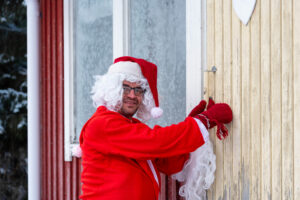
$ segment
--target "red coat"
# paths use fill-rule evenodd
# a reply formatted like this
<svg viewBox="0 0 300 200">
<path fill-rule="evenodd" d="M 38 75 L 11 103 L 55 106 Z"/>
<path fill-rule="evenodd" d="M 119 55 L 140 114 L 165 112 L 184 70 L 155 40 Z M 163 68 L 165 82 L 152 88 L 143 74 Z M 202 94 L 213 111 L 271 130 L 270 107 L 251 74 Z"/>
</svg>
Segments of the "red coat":
<svg viewBox="0 0 300 200">
<path fill-rule="evenodd" d="M 169 175 L 177 172 L 181 170 L 185 161 L 189 158 L 189 153 L 195 150 L 200 146 L 204 144 L 204 140 L 196 122 L 193 118 L 189 117 L 183 122 L 163 128 L 156 125 L 153 129 L 135 119 L 131 121 L 118 113 L 107 110 L 102 105 L 86 123 L 81 131 L 80 140 L 80 144 L 82 151 L 82 166 L 83 168 L 81 176 L 82 186 L 82 194 L 80 198 L 84 199 L 119 200 L 157 200 L 159 192 L 159 171 Z M 149 163 L 150 159 L 153 165 L 152 172 Z M 154 178 L 157 174 L 158 181 Z"/>
</svg>

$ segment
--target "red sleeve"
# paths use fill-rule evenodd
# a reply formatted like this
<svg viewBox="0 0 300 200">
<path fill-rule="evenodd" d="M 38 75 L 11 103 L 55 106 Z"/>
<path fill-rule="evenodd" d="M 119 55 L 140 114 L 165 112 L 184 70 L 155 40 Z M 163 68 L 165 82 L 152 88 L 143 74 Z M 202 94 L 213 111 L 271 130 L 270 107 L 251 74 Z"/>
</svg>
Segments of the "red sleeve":
<svg viewBox="0 0 300 200">
<path fill-rule="evenodd" d="M 185 163 L 189 158 L 190 154 L 188 153 L 186 154 L 181 155 L 165 158 L 159 158 L 154 161 L 156 165 L 158 170 L 163 173 L 167 175 L 170 175 L 178 172 L 182 170 Z"/>
<path fill-rule="evenodd" d="M 131 123 L 121 117 L 101 116 L 96 116 L 87 123 L 82 132 L 81 148 L 88 148 L 101 153 L 108 154 L 121 155 L 132 158 L 139 159 L 148 159 L 168 157 L 185 154 L 194 151 L 200 146 L 204 144 L 204 141 L 201 133 L 195 120 L 189 117 L 184 121 L 178 124 L 165 127 L 156 126 L 152 129 L 142 123 Z"/>
</svg>

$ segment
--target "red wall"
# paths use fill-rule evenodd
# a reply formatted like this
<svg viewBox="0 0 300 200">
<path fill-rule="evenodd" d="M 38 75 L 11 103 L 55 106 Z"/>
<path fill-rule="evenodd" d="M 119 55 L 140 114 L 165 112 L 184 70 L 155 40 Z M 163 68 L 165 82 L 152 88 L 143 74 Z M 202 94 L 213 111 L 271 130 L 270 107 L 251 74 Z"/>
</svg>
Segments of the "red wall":
<svg viewBox="0 0 300 200">
<path fill-rule="evenodd" d="M 40 0 L 41 32 L 41 72 L 40 76 L 41 90 L 41 134 L 41 147 L 42 151 L 41 156 L 42 162 L 41 179 L 41 199 L 46 200 L 73 200 L 78 199 L 80 192 L 80 159 L 73 158 L 73 162 L 64 162 L 64 88 L 63 44 L 63 0 Z M 178 184 L 169 177 L 162 176 L 161 200 L 173 200 L 180 199 L 177 194 Z"/>
<path fill-rule="evenodd" d="M 41 148 L 42 170 L 41 191 L 42 199 L 55 200 L 57 199 L 64 200 L 78 199 L 80 188 L 80 160 L 74 158 L 72 162 L 64 162 L 64 123 L 63 80 L 64 76 L 63 65 L 63 0 L 40 0 L 41 22 L 41 61 L 41 106 L 41 121 L 42 125 L 41 132 L 42 144 Z"/>
</svg>

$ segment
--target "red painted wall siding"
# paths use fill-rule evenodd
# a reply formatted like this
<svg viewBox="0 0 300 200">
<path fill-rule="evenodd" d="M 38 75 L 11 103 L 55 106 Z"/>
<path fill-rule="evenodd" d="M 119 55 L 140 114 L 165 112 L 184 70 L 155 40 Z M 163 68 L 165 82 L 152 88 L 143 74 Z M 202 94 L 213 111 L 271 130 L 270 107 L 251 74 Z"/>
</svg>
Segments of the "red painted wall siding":
<svg viewBox="0 0 300 200">
<path fill-rule="evenodd" d="M 80 184 L 81 160 L 76 158 L 71 162 L 65 162 L 64 157 L 64 81 L 63 50 L 63 0 L 40 0 L 41 24 L 41 79 L 40 77 L 41 89 L 40 93 L 41 95 L 41 150 L 42 167 L 41 174 L 41 199 L 46 200 L 77 200 L 80 194 Z M 178 196 L 178 190 L 179 184 L 174 181 L 169 177 L 162 175 L 162 183 L 160 200 L 170 200 L 183 199 Z"/>
<path fill-rule="evenodd" d="M 77 200 L 80 192 L 80 160 L 74 158 L 72 162 L 64 162 L 64 122 L 63 81 L 64 76 L 63 61 L 63 0 L 40 0 L 41 22 L 41 79 L 41 121 L 42 125 L 41 132 L 41 150 L 42 148 L 41 156 L 42 162 L 41 199 L 50 200 Z"/>
</svg>

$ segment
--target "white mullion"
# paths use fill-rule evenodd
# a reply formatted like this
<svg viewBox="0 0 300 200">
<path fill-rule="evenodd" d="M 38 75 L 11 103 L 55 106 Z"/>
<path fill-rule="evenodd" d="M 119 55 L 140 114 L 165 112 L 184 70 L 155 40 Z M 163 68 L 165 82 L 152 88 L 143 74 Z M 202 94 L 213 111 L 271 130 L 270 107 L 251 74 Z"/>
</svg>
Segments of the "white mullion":
<svg viewBox="0 0 300 200">
<path fill-rule="evenodd" d="M 205 66 L 205 50 L 205 46 L 206 34 L 205 36 L 206 28 L 206 19 L 205 15 L 206 7 L 206 0 L 197 1 L 191 0 L 186 0 L 186 113 L 189 113 L 192 108 L 203 98 L 203 73 Z"/>
<path fill-rule="evenodd" d="M 74 99 L 73 92 L 74 88 L 73 83 L 74 73 L 73 75 L 74 70 L 73 69 L 74 65 L 73 58 L 73 0 L 64 0 L 64 161 L 72 161 L 72 154 L 71 149 L 73 141 L 73 137 L 75 136 L 74 123 Z"/>
<path fill-rule="evenodd" d="M 114 59 L 121 56 L 125 56 L 130 55 L 130 12 L 130 0 L 113 0 L 113 57 Z"/>
</svg>

